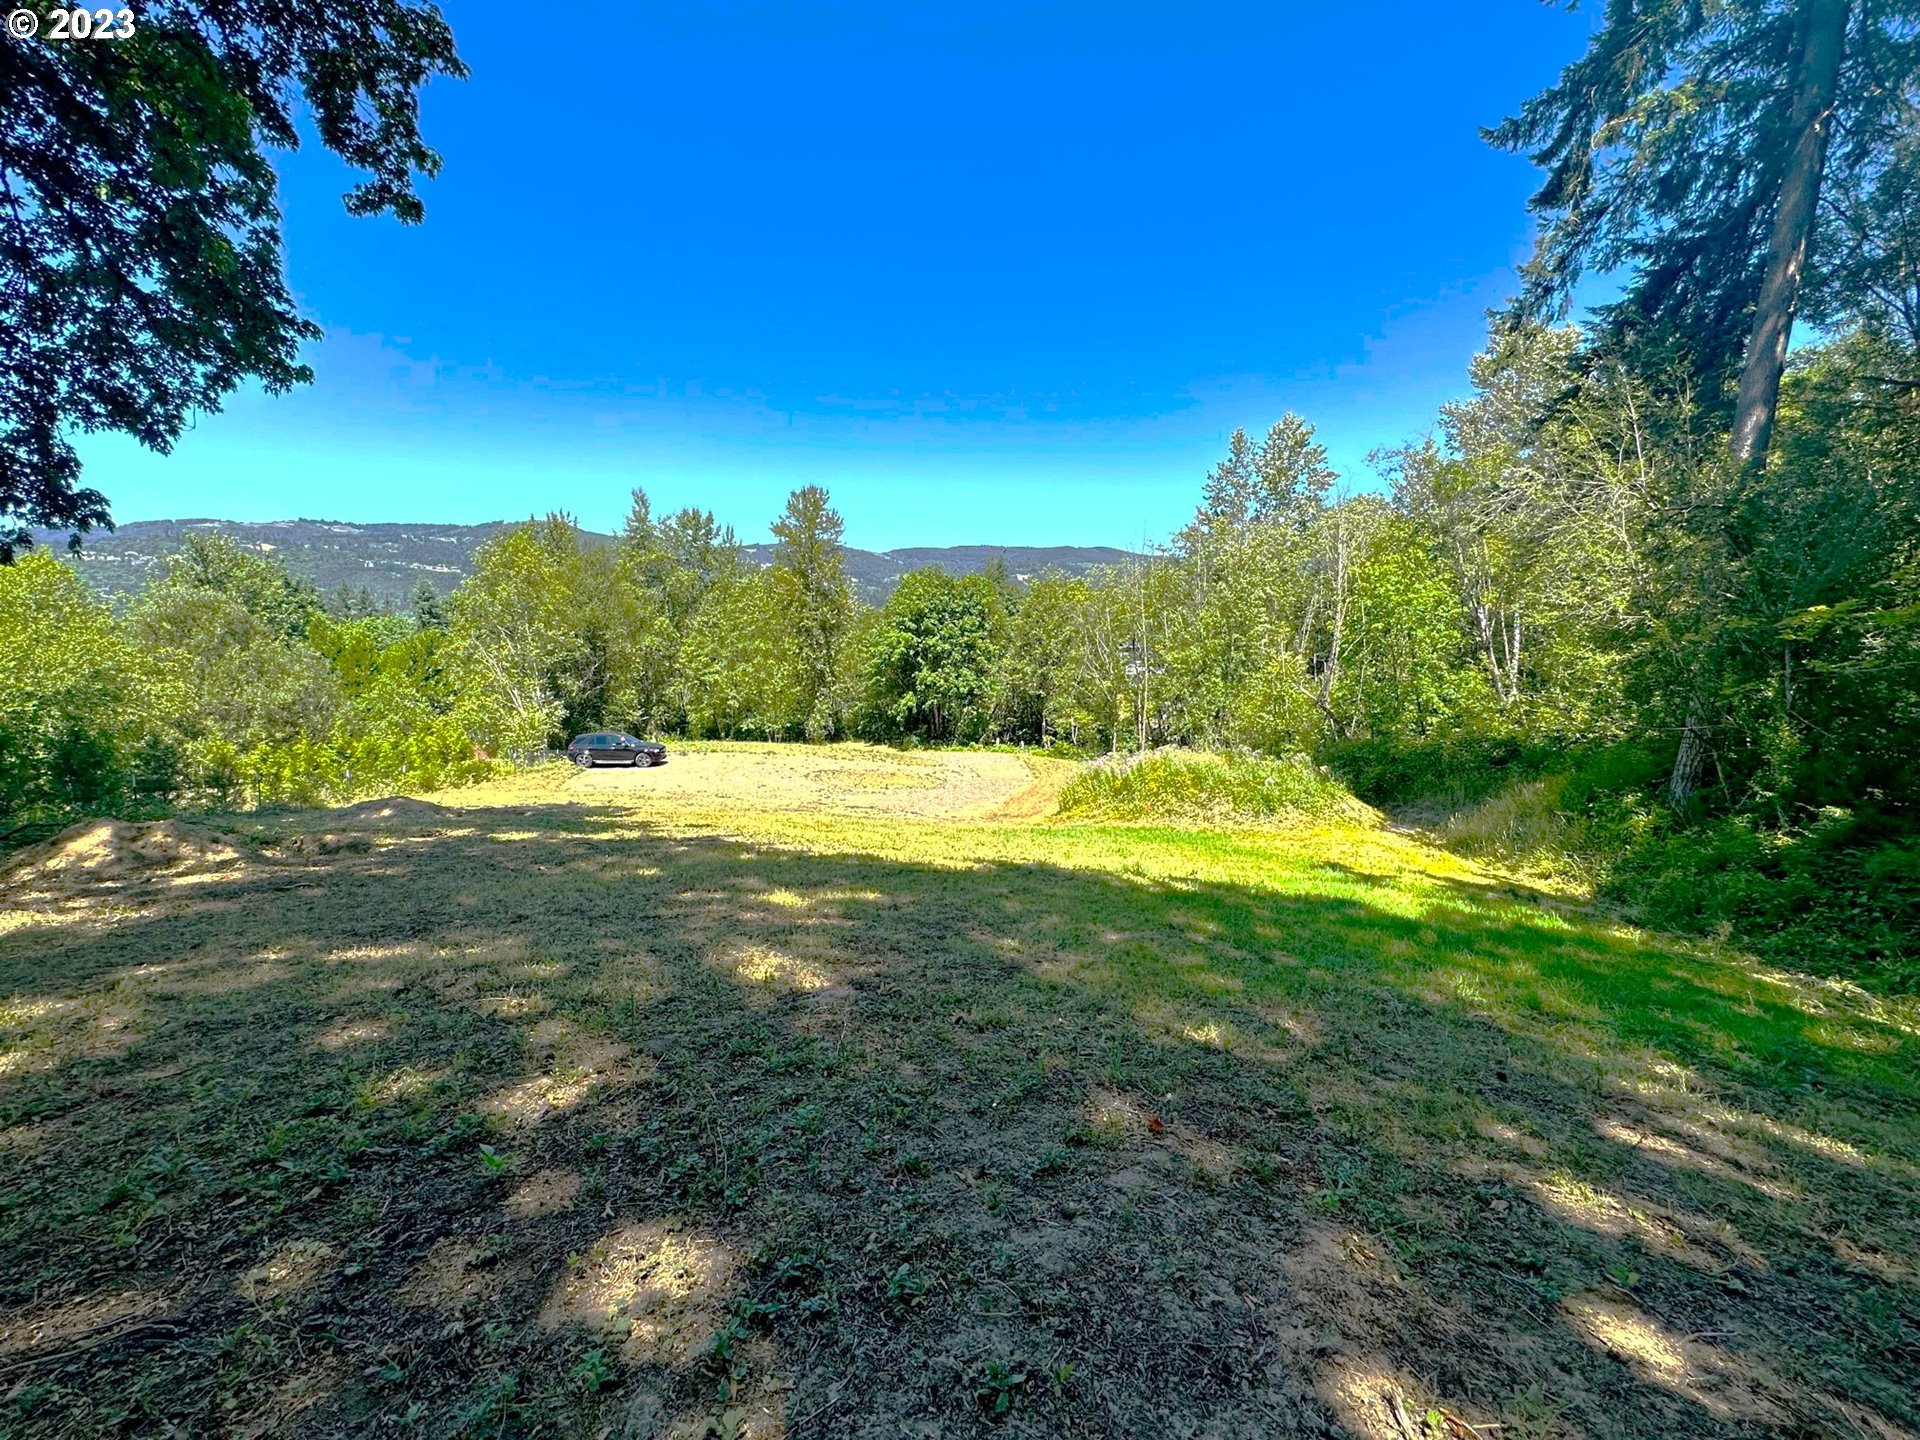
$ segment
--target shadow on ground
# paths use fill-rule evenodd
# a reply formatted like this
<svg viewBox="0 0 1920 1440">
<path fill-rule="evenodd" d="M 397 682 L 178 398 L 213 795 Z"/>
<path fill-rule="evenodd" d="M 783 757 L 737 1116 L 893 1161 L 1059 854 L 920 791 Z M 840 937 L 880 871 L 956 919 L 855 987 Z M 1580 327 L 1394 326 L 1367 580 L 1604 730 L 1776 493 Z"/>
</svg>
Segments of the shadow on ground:
<svg viewBox="0 0 1920 1440">
<path fill-rule="evenodd" d="M 1920 1294 L 1912 1033 L 1856 998 L 1673 950 L 1498 886 L 1436 881 L 1417 897 L 1335 864 L 1320 895 L 1030 863 L 928 864 L 663 833 L 576 804 L 461 811 L 436 832 L 370 831 L 47 908 L 0 935 L 0 1429 L 17 1436 L 110 1434 L 1415 1436 L 1562 1435 L 1914 1434 L 1920 1427 Z"/>
</svg>

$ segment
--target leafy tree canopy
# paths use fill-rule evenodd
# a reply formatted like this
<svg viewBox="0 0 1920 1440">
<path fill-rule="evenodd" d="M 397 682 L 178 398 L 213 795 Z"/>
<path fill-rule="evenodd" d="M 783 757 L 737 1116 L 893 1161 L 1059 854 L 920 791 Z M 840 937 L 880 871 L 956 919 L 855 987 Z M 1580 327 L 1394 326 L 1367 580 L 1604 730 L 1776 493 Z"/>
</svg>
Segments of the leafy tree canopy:
<svg viewBox="0 0 1920 1440">
<path fill-rule="evenodd" d="M 133 36 L 107 44 L 0 44 L 0 487 L 0 563 L 28 540 L 27 525 L 87 529 L 111 523 L 107 497 L 82 485 L 72 432 L 118 431 L 167 452 L 194 410 L 216 410 L 229 392 L 251 379 L 275 393 L 312 378 L 297 349 L 320 332 L 299 314 L 285 286 L 274 173 L 265 151 L 298 146 L 294 107 L 301 104 L 324 145 L 368 177 L 345 196 L 349 212 L 417 222 L 424 212 L 414 182 L 441 165 L 418 131 L 419 88 L 432 76 L 466 74 L 438 8 L 415 0 L 153 0 L 140 6 Z"/>
<path fill-rule="evenodd" d="M 293 576 L 282 563 L 269 554 L 258 552 L 222 533 L 189 534 L 178 551 L 168 557 L 165 572 L 155 587 L 156 591 L 199 590 L 216 592 L 232 601 L 281 637 L 303 636 L 312 617 L 323 608 L 317 588 L 309 578 Z"/>
</svg>

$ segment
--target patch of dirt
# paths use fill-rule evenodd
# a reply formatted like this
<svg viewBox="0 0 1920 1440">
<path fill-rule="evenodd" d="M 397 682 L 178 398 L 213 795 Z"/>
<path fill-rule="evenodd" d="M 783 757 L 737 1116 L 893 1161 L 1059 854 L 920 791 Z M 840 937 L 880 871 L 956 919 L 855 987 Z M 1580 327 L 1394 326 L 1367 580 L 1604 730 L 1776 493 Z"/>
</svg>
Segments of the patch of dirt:
<svg viewBox="0 0 1920 1440">
<path fill-rule="evenodd" d="M 19 852 L 0 874 L 9 885 L 27 892 L 69 892 L 105 883 L 123 883 L 144 879 L 156 873 L 229 867 L 243 858 L 228 836 L 175 820 L 132 822 L 113 819 L 96 819 L 76 823 L 49 840 Z"/>
<path fill-rule="evenodd" d="M 433 803 L 403 796 L 390 796 L 362 801 L 327 812 L 326 817 L 332 824 L 340 826 L 361 826 L 380 823 L 392 823 L 405 826 L 430 825 L 456 818 L 456 812 Z"/>
<path fill-rule="evenodd" d="M 1074 768 L 1070 762 L 995 752 L 896 752 L 882 747 L 848 744 L 825 749 L 813 746 L 747 746 L 673 753 L 667 765 L 645 769 L 601 767 L 572 776 L 565 789 L 577 799 L 613 800 L 641 810 L 669 809 L 677 813 L 708 809 L 880 815 L 939 820 L 1037 820 L 1051 814 L 1053 800 Z"/>
<path fill-rule="evenodd" d="M 1031 781 L 981 818 L 999 821 L 1036 821 L 1052 817 L 1057 809 L 1060 794 L 1074 773 L 1074 762 L 1048 758 L 1036 758 L 1027 762 Z"/>
</svg>

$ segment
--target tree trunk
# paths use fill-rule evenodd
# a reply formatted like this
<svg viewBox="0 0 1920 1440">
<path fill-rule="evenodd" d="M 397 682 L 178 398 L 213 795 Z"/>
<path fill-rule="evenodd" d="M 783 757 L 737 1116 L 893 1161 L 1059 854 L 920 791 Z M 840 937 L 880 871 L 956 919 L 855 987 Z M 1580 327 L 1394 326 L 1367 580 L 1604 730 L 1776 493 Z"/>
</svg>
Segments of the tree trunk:
<svg viewBox="0 0 1920 1440">
<path fill-rule="evenodd" d="M 1825 159 L 1834 124 L 1834 108 L 1851 0 L 1802 0 L 1804 41 L 1790 121 L 1792 149 L 1773 216 L 1768 268 L 1756 307 L 1738 391 L 1732 438 L 1732 454 L 1745 465 L 1763 464 L 1770 444 L 1790 334 L 1798 303 L 1815 217 Z"/>
<path fill-rule="evenodd" d="M 1690 704 L 1688 716 L 1683 729 L 1669 786 L 1669 802 L 1676 811 L 1684 809 L 1691 797 L 1698 780 L 1704 757 L 1704 712 L 1697 698 Z"/>
</svg>

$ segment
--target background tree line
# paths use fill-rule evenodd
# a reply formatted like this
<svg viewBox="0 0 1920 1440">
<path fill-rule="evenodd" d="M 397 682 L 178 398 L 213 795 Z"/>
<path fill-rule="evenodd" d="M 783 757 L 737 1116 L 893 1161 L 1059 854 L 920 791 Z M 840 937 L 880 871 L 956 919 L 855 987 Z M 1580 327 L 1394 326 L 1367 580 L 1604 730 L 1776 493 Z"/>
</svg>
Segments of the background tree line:
<svg viewBox="0 0 1920 1440">
<path fill-rule="evenodd" d="M 1092 577 L 915 574 L 877 611 L 856 604 L 839 565 L 840 521 L 817 488 L 796 492 L 776 526 L 776 562 L 755 568 L 704 511 L 654 520 L 641 495 L 619 546 L 590 548 L 559 515 L 499 538 L 457 593 L 402 618 L 341 596 L 329 607 L 269 559 L 212 541 L 188 546 L 151 591 L 118 617 L 47 556 L 0 568 L 0 813 L 16 822 L 121 804 L 295 799 L 455 779 L 601 724 L 699 735 L 1019 742 L 1115 751 L 1178 743 L 1319 756 L 1370 799 L 1492 806 L 1457 832 L 1519 858 L 1557 848 L 1670 923 L 1784 934 L 1796 964 L 1825 947 L 1864 973 L 1920 979 L 1920 843 L 1915 837 L 1920 639 L 1920 6 L 1907 0 L 1618 0 L 1560 79 L 1487 134 L 1541 166 L 1539 246 L 1460 403 L 1444 408 L 1428 439 L 1378 456 L 1386 493 L 1341 494 L 1308 425 L 1289 415 L 1260 438 L 1236 433 L 1189 522 L 1155 555 Z M 352 32 L 286 22 L 287 43 L 265 58 L 183 2 L 142 21 L 148 52 L 10 47 L 0 61 L 34 121 L 0 145 L 7 156 L 44 153 L 41 116 L 65 137 L 56 168 L 0 165 L 18 212 L 0 240 L 8 405 L 0 429 L 0 562 L 39 524 L 105 524 L 106 498 L 80 486 L 72 429 L 123 429 L 164 450 L 188 414 L 251 375 L 273 389 L 305 381 L 295 350 L 310 330 L 284 296 L 266 146 L 290 142 L 290 97 L 304 92 L 334 150 L 372 175 L 350 207 L 418 219 L 413 179 L 438 163 L 414 125 L 419 84 L 462 69 L 436 12 L 384 0 L 356 7 Z M 245 98 L 234 126 L 183 150 L 165 76 L 178 70 Z M 126 320 L 119 275 L 152 269 L 173 309 L 165 326 Z M 1609 276 L 1616 295 L 1576 328 L 1560 327 L 1587 272 Z M 1816 323 L 1815 343 L 1789 354 L 1799 320 Z M 105 112 L 142 122 L 107 137 Z M 245 183 L 210 189 L 208 166 Z"/>
<path fill-rule="evenodd" d="M 596 727 L 685 736 L 1058 746 L 1085 753 L 1175 744 L 1315 757 L 1374 801 L 1466 804 L 1548 780 L 1534 807 L 1603 872 L 1664 901 L 1676 924 L 1846 903 L 1881 927 L 1873 964 L 1910 964 L 1920 889 L 1914 818 L 1920 719 L 1920 391 L 1894 382 L 1910 354 L 1869 326 L 1798 352 L 1786 378 L 1768 466 L 1756 473 L 1727 451 L 1724 420 L 1574 328 L 1505 327 L 1473 365 L 1471 397 L 1443 409 L 1429 438 L 1376 456 L 1385 490 L 1344 495 L 1308 423 L 1288 414 L 1260 438 L 1237 433 L 1202 486 L 1193 519 L 1150 556 L 1086 576 L 913 573 L 879 609 L 859 604 L 840 566 L 841 518 L 818 487 L 796 490 L 776 522 L 773 564 L 747 562 L 731 530 L 697 508 L 656 519 L 641 490 L 616 544 L 589 543 L 564 515 L 528 522 L 482 547 L 470 577 L 445 598 L 423 585 L 409 614 L 386 613 L 349 590 L 324 598 L 273 558 L 216 535 L 191 537 L 149 591 L 116 616 L 65 563 L 36 552 L 0 570 L 0 814 L 16 824 L 140 804 L 251 804 L 454 783 Z M 1694 733 L 1699 771 L 1677 804 L 1672 772 Z"/>
</svg>

